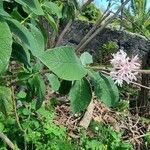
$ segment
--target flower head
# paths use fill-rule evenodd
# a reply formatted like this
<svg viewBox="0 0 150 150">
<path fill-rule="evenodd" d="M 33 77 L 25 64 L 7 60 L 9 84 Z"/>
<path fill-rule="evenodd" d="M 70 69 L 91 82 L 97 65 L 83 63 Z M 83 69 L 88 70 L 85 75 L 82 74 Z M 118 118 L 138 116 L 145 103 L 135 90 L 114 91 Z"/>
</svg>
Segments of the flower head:
<svg viewBox="0 0 150 150">
<path fill-rule="evenodd" d="M 128 84 L 134 80 L 137 80 L 136 76 L 138 73 L 138 71 L 137 71 L 140 67 L 139 59 L 137 55 L 134 57 L 130 59 L 131 58 L 127 57 L 127 54 L 122 50 L 121 50 L 116 53 L 117 54 L 112 54 L 113 58 L 111 61 L 111 63 L 113 67 L 110 73 L 110 75 L 113 79 L 114 81 L 115 79 L 115 83 L 116 83 L 121 86 L 122 86 L 123 82 L 124 81 L 128 83 Z"/>
</svg>

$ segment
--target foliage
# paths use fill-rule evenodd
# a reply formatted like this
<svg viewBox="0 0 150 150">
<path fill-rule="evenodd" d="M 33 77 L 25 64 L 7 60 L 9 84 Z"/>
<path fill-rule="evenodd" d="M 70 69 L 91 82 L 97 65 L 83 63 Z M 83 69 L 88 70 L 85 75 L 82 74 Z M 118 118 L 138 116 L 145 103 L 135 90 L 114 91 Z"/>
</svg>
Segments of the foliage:
<svg viewBox="0 0 150 150">
<path fill-rule="evenodd" d="M 91 100 L 92 96 L 92 91 L 90 85 L 90 84 L 87 79 L 81 79 L 83 80 L 76 81 L 70 91 L 69 96 L 69 97 L 71 101 L 72 110 L 75 112 L 79 112 L 85 109 L 89 104 Z"/>
<path fill-rule="evenodd" d="M 82 66 L 80 61 L 75 54 L 74 49 L 71 47 L 70 47 L 64 46 L 66 47 L 62 47 L 46 50 L 48 51 L 44 52 L 43 53 L 39 58 L 43 63 L 59 77 L 66 80 L 79 80 L 84 77 L 87 73 L 87 72 Z"/>
<path fill-rule="evenodd" d="M 92 84 L 87 80 L 90 76 L 85 78 L 88 72 L 88 65 L 93 64 L 92 56 L 86 52 L 81 55 L 80 60 L 76 55 L 73 47 L 67 46 L 63 46 L 45 50 L 45 41 L 43 31 L 39 25 L 38 16 L 41 15 L 51 23 L 53 29 L 54 28 L 57 33 L 58 31 L 56 28 L 58 27 L 54 26 L 55 18 L 60 18 L 60 12 L 59 6 L 55 3 L 48 1 L 43 1 L 40 3 L 36 0 L 32 2 L 16 0 L 15 2 L 10 2 L 4 3 L 6 8 L 1 8 L 4 14 L 2 23 L 2 27 L 6 28 L 1 41 L 3 43 L 8 43 L 8 46 L 1 47 L 7 49 L 8 53 L 4 57 L 2 52 L 1 57 L 1 61 L 4 61 L 3 58 L 7 58 L 5 63 L 0 68 L 2 70 L 8 66 L 8 61 L 10 58 L 11 51 L 13 51 L 12 56 L 12 60 L 19 61 L 21 66 L 20 70 L 16 72 L 13 78 L 16 78 L 19 88 L 23 88 L 23 91 L 28 91 L 26 96 L 24 99 L 29 102 L 36 98 L 36 109 L 39 109 L 42 105 L 46 92 L 45 77 L 43 77 L 42 72 L 44 67 L 43 64 L 49 68 L 49 71 L 51 71 L 56 75 L 49 75 L 48 78 L 52 87 L 53 87 L 55 91 L 60 91 L 62 82 L 60 85 L 59 81 L 64 80 L 71 81 L 71 86 L 69 90 L 66 94 L 70 94 L 71 106 L 73 111 L 78 112 L 86 109 L 91 100 L 92 96 Z M 117 95 L 118 91 L 112 80 L 107 78 L 103 79 L 104 76 L 97 74 L 99 81 L 95 79 L 95 92 L 102 101 L 109 106 L 113 106 L 120 99 Z M 103 92 L 102 87 L 106 85 L 107 81 L 110 87 L 112 84 L 112 90 L 109 90 L 109 92 Z M 11 11 L 7 11 L 7 5 L 11 5 Z M 20 4 L 22 6 L 21 13 L 19 8 Z M 108 95 L 106 101 L 105 94 Z M 112 100 L 111 95 L 115 95 Z M 18 15 L 22 17 L 18 19 Z M 96 86 L 101 88 L 102 89 L 96 88 Z M 24 13 L 25 17 L 21 15 Z M 10 15 L 4 15 L 8 13 Z M 107 86 L 104 88 L 108 88 L 108 84 Z M 98 82 L 101 80 L 103 82 Z M 80 90 L 83 88 L 85 90 Z M 80 93 L 79 95 L 75 93 Z M 15 12 L 17 15 L 14 15 Z M 67 2 L 70 3 L 70 1 Z"/>
<path fill-rule="evenodd" d="M 41 20 L 46 20 L 49 24 L 53 32 L 53 35 L 57 36 L 59 31 L 59 21 L 70 19 L 74 19 L 76 11 L 78 11 L 78 3 L 74 0 L 61 1 L 37 0 L 30 1 L 28 0 L 2 0 L 0 3 L 0 55 L 0 73 L 1 77 L 0 88 L 0 131 L 7 135 L 17 148 L 22 149 L 35 149 L 39 150 L 44 149 L 58 149 L 73 150 L 80 149 L 77 143 L 69 139 L 66 128 L 64 127 L 58 126 L 53 122 L 54 114 L 53 107 L 47 107 L 45 100 L 47 86 L 51 86 L 55 93 L 62 95 L 68 95 L 70 102 L 72 111 L 78 113 L 86 110 L 87 107 L 92 99 L 94 94 L 105 104 L 110 107 L 115 107 L 119 99 L 119 94 L 118 89 L 111 78 L 103 74 L 92 69 L 93 58 L 87 51 L 79 56 L 76 55 L 75 48 L 70 46 L 64 46 L 47 48 L 47 35 Z M 104 133 L 100 131 L 102 134 L 106 134 L 106 139 L 99 140 L 100 134 L 97 134 L 97 139 L 93 140 L 81 139 L 82 146 L 86 149 L 95 149 L 101 143 L 101 148 L 108 149 L 116 149 L 121 146 L 129 148 L 130 145 L 124 143 L 121 139 L 121 135 L 109 129 L 108 130 L 104 128 Z M 84 10 L 83 15 L 91 21 L 95 21 L 101 14 L 93 4 L 92 4 Z M 115 47 L 113 43 L 104 46 L 104 49 L 112 49 Z M 1 149 L 8 149 L 7 145 L 0 141 Z"/>
<path fill-rule="evenodd" d="M 37 111 L 36 112 L 34 105 L 36 104 L 31 103 L 31 105 L 29 105 L 25 103 L 23 103 L 23 105 L 17 108 L 18 114 L 21 118 L 20 125 L 21 123 L 22 128 L 26 130 L 26 134 L 24 135 L 17 126 L 16 121 L 13 115 L 12 115 L 7 118 L 5 118 L 5 116 L 0 113 L 0 123 L 1 121 L 0 128 L 0 132 L 2 132 L 6 134 L 13 142 L 17 144 L 19 149 L 24 149 L 25 147 L 28 149 L 34 149 L 38 150 L 45 149 L 58 149 L 56 150 L 62 149 L 71 150 L 75 150 L 75 147 L 67 137 L 67 133 L 65 127 L 61 126 L 60 127 L 54 124 L 53 122 L 53 118 L 54 114 L 53 112 L 42 107 Z M 1 140 L 0 144 L 0 148 L 5 147 L 7 147 Z M 23 143 L 24 139 L 26 142 L 25 146 Z"/>
<path fill-rule="evenodd" d="M 60 86 L 60 84 L 59 80 L 57 76 L 53 74 L 46 74 L 47 77 L 51 86 L 54 91 L 58 91 Z"/>
<path fill-rule="evenodd" d="M 121 25 L 127 30 L 131 32 L 140 34 L 149 38 L 150 36 L 150 9 L 148 8 L 147 7 L 148 1 L 146 0 L 131 0 L 131 2 L 130 6 L 127 7 L 129 8 L 125 8 L 124 11 L 124 19 L 120 22 L 122 22 Z"/>
<path fill-rule="evenodd" d="M 2 52 L 0 56 L 0 62 L 1 60 L 0 69 L 0 74 L 2 74 L 6 69 L 8 65 L 11 54 L 12 48 L 11 49 L 12 41 L 12 35 L 8 26 L 6 22 L 2 19 L 0 21 L 0 25 L 1 33 L 4 33 L 0 35 L 0 40 L 1 38 L 0 42 L 1 48 L 0 46 L 0 51 Z"/>
<path fill-rule="evenodd" d="M 130 142 L 121 140 L 121 135 L 124 133 L 117 132 L 112 129 L 112 127 L 107 127 L 104 125 L 96 122 L 92 122 L 91 127 L 91 129 L 94 135 L 94 138 L 87 135 L 84 131 L 80 131 L 81 133 L 81 139 L 83 143 L 85 149 L 98 150 L 121 150 L 119 149 L 128 150 L 133 150 L 133 147 Z"/>
<path fill-rule="evenodd" d="M 116 42 L 110 41 L 106 42 L 108 43 L 103 44 L 99 51 L 99 54 L 97 59 L 99 60 L 97 61 L 104 65 L 107 65 L 111 63 L 109 62 L 112 57 L 112 53 L 115 53 L 119 48 L 119 47 Z"/>
<path fill-rule="evenodd" d="M 85 9 L 84 9 L 79 17 L 79 19 L 93 22 L 97 21 L 100 17 L 102 15 L 100 9 L 97 8 L 94 3 L 89 4 Z"/>
<path fill-rule="evenodd" d="M 94 135 L 94 138 L 88 135 L 84 129 L 78 128 L 79 136 L 80 134 L 80 139 L 72 139 L 68 137 L 67 133 L 67 129 L 64 127 L 59 125 L 59 126 L 53 123 L 53 118 L 55 114 L 53 110 L 46 107 L 42 107 L 37 111 L 36 112 L 34 101 L 30 104 L 23 102 L 22 105 L 18 105 L 17 112 L 18 110 L 18 115 L 21 116 L 20 123 L 22 127 L 22 128 L 26 130 L 26 135 L 25 133 L 21 132 L 16 123 L 16 118 L 12 115 L 6 118 L 5 117 L 1 112 L 0 115 L 0 132 L 4 133 L 17 145 L 19 149 L 24 149 L 25 146 L 28 149 L 34 149 L 38 150 L 45 149 L 50 149 L 63 150 L 61 149 L 70 150 L 78 150 L 82 149 L 89 150 L 89 149 L 94 150 L 96 149 L 101 150 L 118 150 L 116 149 L 132 150 L 132 145 L 127 141 L 122 141 L 121 137 L 122 133 L 119 133 L 115 131 L 110 127 L 106 127 L 105 125 L 97 123 L 98 122 L 92 122 L 91 126 L 90 127 Z M 6 149 L 7 147 L 1 140 L 0 143 L 0 148 Z M 22 98 L 22 96 L 20 93 L 17 100 L 19 101 L 20 98 Z M 25 141 L 26 143 L 22 142 Z"/>
<path fill-rule="evenodd" d="M 74 19 L 75 17 L 76 12 L 79 8 L 77 0 L 66 0 L 68 1 L 64 1 L 62 9 L 63 18 L 66 19 Z"/>
</svg>

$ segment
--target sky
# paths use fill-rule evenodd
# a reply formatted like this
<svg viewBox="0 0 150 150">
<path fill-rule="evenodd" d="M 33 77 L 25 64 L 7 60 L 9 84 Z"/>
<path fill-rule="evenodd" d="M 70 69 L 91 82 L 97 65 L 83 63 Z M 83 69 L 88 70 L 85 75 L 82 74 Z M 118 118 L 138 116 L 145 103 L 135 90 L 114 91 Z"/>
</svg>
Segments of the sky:
<svg viewBox="0 0 150 150">
<path fill-rule="evenodd" d="M 102 9 L 106 9 L 108 3 L 107 0 L 94 0 L 97 6 L 101 8 Z M 148 4 L 147 3 L 149 9 L 150 7 L 150 0 L 147 0 Z M 121 0 L 117 0 L 119 1 Z"/>
</svg>

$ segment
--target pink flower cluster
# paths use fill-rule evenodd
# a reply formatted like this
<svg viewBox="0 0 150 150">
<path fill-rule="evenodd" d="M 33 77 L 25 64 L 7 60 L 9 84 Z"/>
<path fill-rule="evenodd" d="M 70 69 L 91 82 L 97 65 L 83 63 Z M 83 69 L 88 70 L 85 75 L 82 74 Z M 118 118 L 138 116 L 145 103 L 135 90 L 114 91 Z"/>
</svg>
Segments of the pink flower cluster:
<svg viewBox="0 0 150 150">
<path fill-rule="evenodd" d="M 128 83 L 128 84 L 134 80 L 137 80 L 136 76 L 138 73 L 138 71 L 137 71 L 140 67 L 139 59 L 137 55 L 131 59 L 128 56 L 127 58 L 127 54 L 122 50 L 121 50 L 116 53 L 117 54 L 112 54 L 113 58 L 111 61 L 111 63 L 113 67 L 110 73 L 110 75 L 117 85 L 122 86 L 123 82 L 124 81 Z"/>
</svg>

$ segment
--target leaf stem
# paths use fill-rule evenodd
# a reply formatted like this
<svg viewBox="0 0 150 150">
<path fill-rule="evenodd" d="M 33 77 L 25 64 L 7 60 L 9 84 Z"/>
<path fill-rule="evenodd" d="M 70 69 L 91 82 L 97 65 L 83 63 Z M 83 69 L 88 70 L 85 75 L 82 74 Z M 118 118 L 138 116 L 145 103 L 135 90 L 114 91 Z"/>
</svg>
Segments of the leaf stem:
<svg viewBox="0 0 150 150">
<path fill-rule="evenodd" d="M 22 25 L 29 19 L 32 17 L 32 13 L 31 13 L 22 21 L 21 22 Z"/>
<path fill-rule="evenodd" d="M 86 67 L 89 69 L 100 70 L 106 71 L 110 71 L 111 68 L 106 69 L 108 68 L 107 67 L 101 66 L 90 66 Z M 150 70 L 140 69 L 138 70 L 133 70 L 135 71 L 142 74 L 150 74 Z"/>
<path fill-rule="evenodd" d="M 11 87 L 12 91 L 12 95 L 13 107 L 15 115 L 16 121 L 20 130 L 23 132 L 24 140 L 24 149 L 27 150 L 27 143 L 25 138 L 26 134 L 26 129 L 25 131 L 21 125 L 20 120 L 19 122 L 19 117 L 17 111 L 16 103 L 14 93 L 14 87 L 13 86 Z"/>
</svg>

